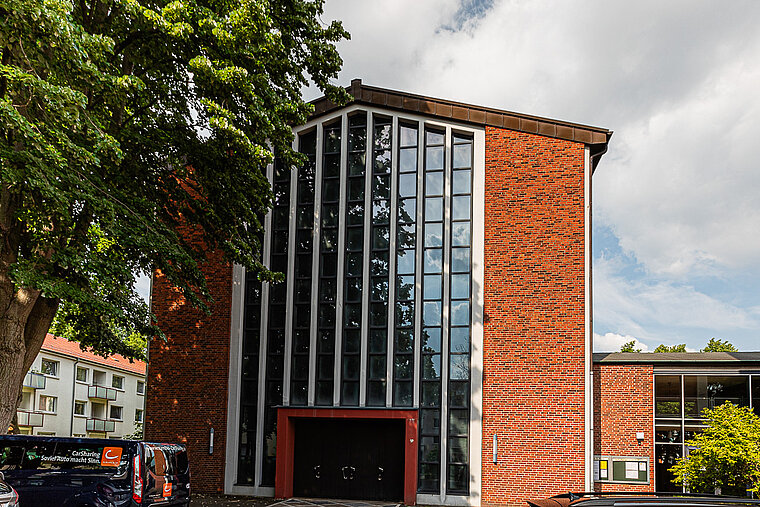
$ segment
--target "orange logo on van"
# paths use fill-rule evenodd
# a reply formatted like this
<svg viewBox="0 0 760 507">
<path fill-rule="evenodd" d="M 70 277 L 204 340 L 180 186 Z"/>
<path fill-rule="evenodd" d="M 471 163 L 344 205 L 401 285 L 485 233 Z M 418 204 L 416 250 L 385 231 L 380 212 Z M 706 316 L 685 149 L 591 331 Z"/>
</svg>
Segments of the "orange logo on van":
<svg viewBox="0 0 760 507">
<path fill-rule="evenodd" d="M 115 467 L 119 466 L 121 459 L 122 453 L 123 451 L 121 447 L 105 447 L 102 454 L 101 459 L 101 466 L 108 467 Z"/>
<path fill-rule="evenodd" d="M 163 485 L 163 497 L 167 497 L 171 496 L 172 492 L 172 484 L 169 482 L 165 482 Z"/>
</svg>

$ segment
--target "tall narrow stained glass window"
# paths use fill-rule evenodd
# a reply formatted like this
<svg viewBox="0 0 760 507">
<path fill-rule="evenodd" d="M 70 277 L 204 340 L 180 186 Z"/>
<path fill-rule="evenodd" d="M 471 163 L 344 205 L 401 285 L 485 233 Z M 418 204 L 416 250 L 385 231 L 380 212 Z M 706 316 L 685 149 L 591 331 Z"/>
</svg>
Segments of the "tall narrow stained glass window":
<svg viewBox="0 0 760 507">
<path fill-rule="evenodd" d="M 418 491 L 423 492 L 438 493 L 440 489 L 441 411 L 441 380 L 443 281 L 443 243 L 445 160 L 445 133 L 434 130 L 426 130 L 425 135 L 423 263 L 423 306 L 422 313 L 420 400 L 419 433 L 419 470 Z"/>
<path fill-rule="evenodd" d="M 366 124 L 366 113 L 362 112 L 349 118 L 348 147 L 348 172 L 346 180 L 345 254 L 344 273 L 342 353 L 341 398 L 341 405 L 355 406 L 359 404 L 360 358 L 362 335 L 362 314 L 365 196 L 366 150 L 367 131 Z"/>
<path fill-rule="evenodd" d="M 262 471 L 261 485 L 272 486 L 275 480 L 277 415 L 276 406 L 281 405 L 283 400 L 283 388 L 287 282 L 269 284 L 267 340 L 266 347 L 263 435 Z M 290 207 L 290 169 L 276 163 L 274 174 L 274 204 L 272 212 L 272 228 L 270 262 L 269 266 L 272 271 L 286 274 L 288 270 L 288 239 Z"/>
<path fill-rule="evenodd" d="M 307 160 L 299 170 L 296 189 L 295 248 L 293 321 L 292 326 L 293 332 L 291 358 L 290 405 L 301 406 L 306 405 L 308 401 L 309 361 L 310 350 L 311 298 L 313 245 L 316 150 L 316 131 L 312 131 L 299 136 L 299 151 L 306 155 Z"/>
<path fill-rule="evenodd" d="M 370 298 L 367 379 L 367 406 L 386 406 L 386 367 L 388 342 L 389 274 L 391 200 L 391 157 L 392 123 L 390 118 L 374 117 L 373 131 L 372 170 L 372 211 L 370 245 Z"/>
<path fill-rule="evenodd" d="M 415 301 L 416 239 L 418 135 L 417 124 L 403 124 L 399 125 L 398 183 L 397 188 L 398 197 L 397 214 L 396 245 L 397 250 L 395 300 L 395 323 L 393 379 L 393 406 L 412 406 L 413 400 L 414 370 L 414 351 Z"/>
<path fill-rule="evenodd" d="M 339 213 L 341 140 L 341 124 L 340 120 L 324 127 L 324 134 L 321 189 L 321 213 L 319 275 L 319 287 L 316 364 L 315 405 L 333 405 L 335 339 L 336 337 L 336 315 Z"/>
<path fill-rule="evenodd" d="M 469 490 L 469 465 L 470 377 L 471 284 L 472 172 L 472 138 L 454 134 L 452 138 L 452 162 L 450 220 L 448 227 L 451 232 L 450 249 L 449 291 L 450 299 L 449 324 L 448 414 L 447 483 L 447 494 L 467 494 Z"/>
</svg>

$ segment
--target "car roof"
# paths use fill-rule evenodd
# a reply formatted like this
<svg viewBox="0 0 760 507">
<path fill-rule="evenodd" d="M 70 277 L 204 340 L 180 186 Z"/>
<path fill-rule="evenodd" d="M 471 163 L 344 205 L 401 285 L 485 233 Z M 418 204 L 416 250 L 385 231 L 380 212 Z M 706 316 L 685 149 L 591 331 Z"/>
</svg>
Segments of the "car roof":
<svg viewBox="0 0 760 507">
<path fill-rule="evenodd" d="M 648 492 L 644 493 L 628 492 L 593 492 L 589 493 L 570 493 L 546 499 L 526 502 L 532 507 L 635 507 L 639 506 L 648 507 L 668 507 L 683 506 L 716 507 L 743 506 L 760 507 L 760 500 L 748 498 L 721 496 L 715 495 L 674 493 L 658 493 Z"/>
</svg>

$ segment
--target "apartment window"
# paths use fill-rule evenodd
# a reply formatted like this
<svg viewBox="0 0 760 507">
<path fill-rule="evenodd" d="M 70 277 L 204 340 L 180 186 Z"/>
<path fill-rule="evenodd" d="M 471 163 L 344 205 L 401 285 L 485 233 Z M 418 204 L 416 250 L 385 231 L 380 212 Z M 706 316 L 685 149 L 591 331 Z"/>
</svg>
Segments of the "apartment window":
<svg viewBox="0 0 760 507">
<path fill-rule="evenodd" d="M 57 397 L 52 396 L 40 395 L 38 405 L 38 410 L 45 412 L 52 413 L 56 413 L 57 409 Z"/>
<path fill-rule="evenodd" d="M 145 392 L 145 382 L 143 381 L 137 381 L 137 386 L 136 391 L 138 395 L 143 395 Z"/>
<path fill-rule="evenodd" d="M 86 407 L 86 402 L 82 401 L 75 401 L 74 406 L 74 414 L 76 415 L 83 416 L 85 415 Z"/>
<path fill-rule="evenodd" d="M 86 383 L 88 379 L 88 369 L 86 368 L 77 366 L 76 369 L 76 381 Z"/>
<path fill-rule="evenodd" d="M 123 390 L 124 382 L 124 377 L 115 375 L 113 375 L 112 380 L 112 387 L 118 389 Z"/>
<path fill-rule="evenodd" d="M 110 418 L 113 419 L 118 420 L 122 420 L 123 411 L 123 407 L 117 406 L 112 405 L 110 408 Z"/>
<path fill-rule="evenodd" d="M 142 423 L 143 421 L 143 410 L 141 409 L 137 409 L 135 410 L 135 414 L 134 421 L 137 423 Z"/>
<path fill-rule="evenodd" d="M 58 377 L 60 362 L 47 359 L 42 359 L 41 370 L 43 374 L 51 376 Z"/>
<path fill-rule="evenodd" d="M 93 385 L 104 386 L 106 385 L 106 373 L 102 371 L 99 371 L 93 370 L 92 381 Z"/>
</svg>

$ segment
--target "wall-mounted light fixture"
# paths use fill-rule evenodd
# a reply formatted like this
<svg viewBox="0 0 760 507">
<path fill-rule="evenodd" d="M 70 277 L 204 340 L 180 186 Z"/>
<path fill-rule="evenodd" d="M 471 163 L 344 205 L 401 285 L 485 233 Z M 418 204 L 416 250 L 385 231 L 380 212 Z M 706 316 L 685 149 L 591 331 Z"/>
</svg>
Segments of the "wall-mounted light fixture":
<svg viewBox="0 0 760 507">
<path fill-rule="evenodd" d="M 498 460 L 497 458 L 498 454 L 497 447 L 497 435 L 498 434 L 494 433 L 493 438 L 493 457 L 492 455 L 493 464 L 497 464 Z"/>
<path fill-rule="evenodd" d="M 636 432 L 636 438 L 639 443 L 641 443 L 645 438 L 645 433 L 643 432 Z"/>
<path fill-rule="evenodd" d="M 210 428 L 209 441 L 209 454 L 213 454 L 214 442 L 214 427 Z"/>
</svg>

